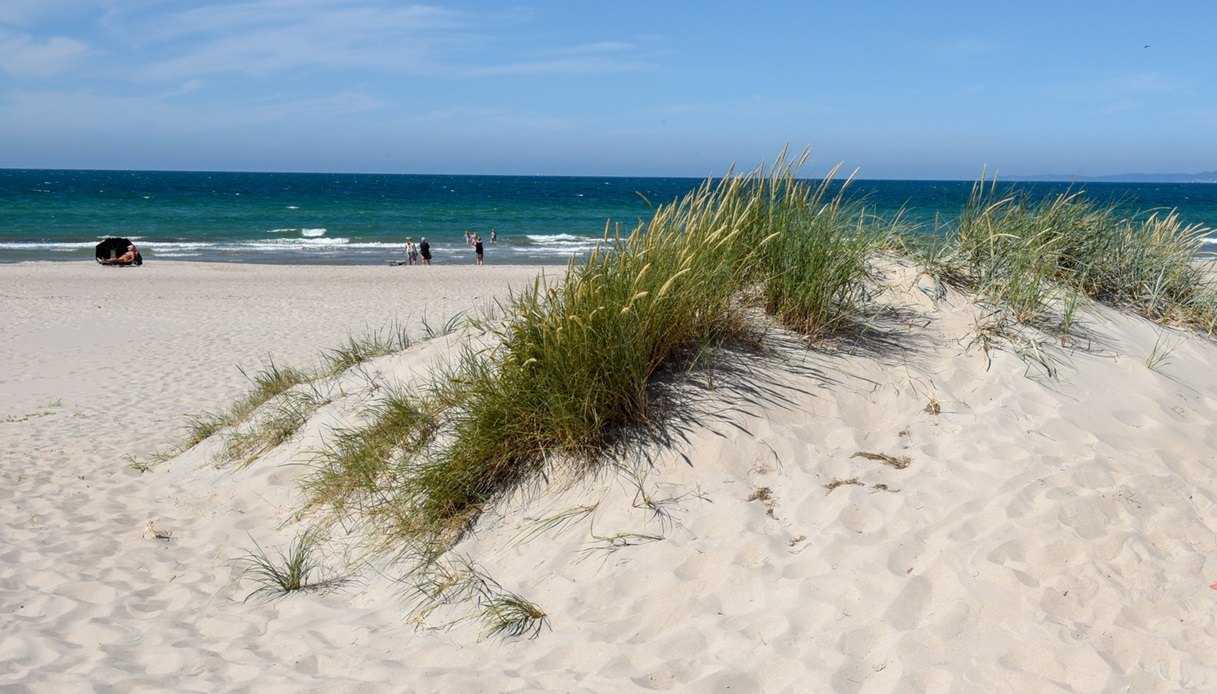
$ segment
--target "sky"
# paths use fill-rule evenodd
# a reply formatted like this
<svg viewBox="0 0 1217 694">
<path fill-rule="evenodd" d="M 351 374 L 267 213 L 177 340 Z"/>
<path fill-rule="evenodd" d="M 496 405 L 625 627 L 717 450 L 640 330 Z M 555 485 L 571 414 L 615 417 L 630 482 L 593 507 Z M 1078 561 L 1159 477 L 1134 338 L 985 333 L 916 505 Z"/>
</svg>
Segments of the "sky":
<svg viewBox="0 0 1217 694">
<path fill-rule="evenodd" d="M 0 168 L 41 168 L 651 176 L 710 176 L 772 163 L 782 150 L 811 150 L 806 172 L 815 175 L 838 165 L 864 179 L 975 179 L 984 171 L 1014 176 L 1192 172 L 1217 170 L 1217 61 L 1211 47 L 1217 12 L 1214 0 L 866 1 L 552 0 L 415 4 L 385 0 L 4 0 L 0 5 Z"/>
</svg>

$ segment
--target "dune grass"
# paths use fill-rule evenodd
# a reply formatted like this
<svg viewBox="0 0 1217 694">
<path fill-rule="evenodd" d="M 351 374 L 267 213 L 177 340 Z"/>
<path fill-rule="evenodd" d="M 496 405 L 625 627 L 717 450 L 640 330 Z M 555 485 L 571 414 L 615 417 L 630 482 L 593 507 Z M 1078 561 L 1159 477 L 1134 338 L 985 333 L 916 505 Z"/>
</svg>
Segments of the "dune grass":
<svg viewBox="0 0 1217 694">
<path fill-rule="evenodd" d="M 357 514 L 374 515 L 383 505 L 387 490 L 394 485 L 392 476 L 397 472 L 393 463 L 402 456 L 414 455 L 434 437 L 439 425 L 434 403 L 419 396 L 395 389 L 371 407 L 366 422 L 357 427 L 338 431 L 327 447 L 320 452 L 314 470 L 302 483 L 312 508 L 332 513 L 335 519 L 348 520 Z"/>
<path fill-rule="evenodd" d="M 870 277 L 870 262 L 875 251 L 886 244 L 895 226 L 869 219 L 863 202 L 847 200 L 848 180 L 834 194 L 830 191 L 835 170 L 814 186 L 795 180 L 792 170 L 769 182 L 770 203 L 763 207 L 768 215 L 753 228 L 768 231 L 769 236 L 757 245 L 766 311 L 786 327 L 811 337 L 840 331 L 856 320 L 866 299 L 867 281 Z"/>
<path fill-rule="evenodd" d="M 802 162 L 783 160 L 773 170 L 707 182 L 678 202 L 657 209 L 651 221 L 625 237 L 606 232 L 606 243 L 581 266 L 571 265 L 560 284 L 537 284 L 509 300 L 495 348 L 466 352 L 438 387 L 437 431 L 446 432 L 444 442 L 401 457 L 391 476 L 393 487 L 382 497 L 401 536 L 458 534 L 501 494 L 538 478 L 555 462 L 592 465 L 622 429 L 647 426 L 652 420 L 649 386 L 656 375 L 688 361 L 702 349 L 748 335 L 747 298 L 759 294 L 764 309 L 782 324 L 812 338 L 843 329 L 858 319 L 866 301 L 872 254 L 887 243 L 891 229 L 868 219 L 864 206 L 832 191 L 830 177 L 813 186 L 793 175 Z M 1096 205 L 1077 192 L 1034 203 L 1026 194 L 998 195 L 997 185 L 981 179 L 938 261 L 948 276 L 975 290 L 997 319 L 980 332 L 997 337 L 1015 334 L 1008 321 L 1068 332 L 1082 296 L 1132 310 L 1154 320 L 1187 323 L 1211 333 L 1217 313 L 1212 284 L 1194 259 L 1206 229 L 1182 226 L 1175 214 L 1120 219 L 1112 208 Z M 1021 351 L 1055 374 L 1050 358 L 1034 343 L 1021 343 Z"/>
<path fill-rule="evenodd" d="M 454 539 L 497 497 L 540 477 L 554 463 L 592 466 L 623 429 L 649 426 L 653 416 L 649 386 L 658 374 L 676 369 L 715 344 L 747 337 L 752 329 L 745 315 L 751 296 L 780 321 L 812 337 L 839 327 L 860 304 L 875 236 L 841 194 L 830 196 L 828 180 L 812 188 L 794 177 L 801 160 L 787 162 L 784 157 L 769 171 L 708 181 L 679 201 L 657 208 L 651 221 L 625 236 L 607 228 L 604 243 L 581 265 L 571 264 L 559 283 L 539 278 L 532 286 L 510 296 L 501 308 L 506 320 L 492 326 L 492 348 L 467 349 L 400 422 L 386 408 L 367 431 L 340 440 L 309 483 L 313 507 L 360 508 L 387 537 Z M 403 434 L 398 426 L 419 427 L 425 420 L 424 435 Z"/>
<path fill-rule="evenodd" d="M 284 393 L 299 384 L 311 381 L 313 377 L 296 368 L 279 366 L 269 359 L 264 366 L 251 377 L 242 368 L 241 373 L 247 377 L 253 385 L 250 391 L 225 412 L 217 414 L 209 413 L 193 416 L 187 438 L 182 450 L 190 448 L 220 431 L 245 421 L 260 407 L 268 401 Z"/>
<path fill-rule="evenodd" d="M 397 323 L 383 330 L 370 330 L 360 336 L 349 335 L 346 343 L 325 353 L 325 358 L 330 376 L 340 374 L 357 365 L 375 358 L 403 351 L 411 346 L 412 341 L 406 328 Z"/>
<path fill-rule="evenodd" d="M 191 416 L 188 434 L 180 450 L 186 450 L 216 434 L 226 431 L 224 446 L 218 455 L 219 462 L 247 463 L 262 453 L 288 440 L 308 419 L 317 408 L 329 400 L 315 386 L 322 378 L 336 376 L 369 360 L 408 349 L 412 344 L 407 329 L 396 323 L 383 330 L 369 331 L 360 336 L 349 335 L 345 344 L 324 353 L 321 371 L 307 371 L 292 367 L 283 367 L 270 360 L 251 377 L 243 369 L 237 368 L 254 384 L 249 392 L 224 412 Z M 455 330 L 455 318 L 443 326 L 443 330 Z M 313 386 L 309 391 L 292 390 L 305 384 Z M 434 329 L 426 325 L 427 334 L 434 334 Z M 268 412 L 264 411 L 268 403 L 272 403 Z"/>
<path fill-rule="evenodd" d="M 256 414 L 250 414 L 247 420 L 233 425 L 224 436 L 224 445 L 216 457 L 222 462 L 234 462 L 242 466 L 250 463 L 259 456 L 291 439 L 321 405 L 329 399 L 314 387 L 310 389 L 293 389 L 280 394 L 259 408 Z"/>
<path fill-rule="evenodd" d="M 1164 324 L 1185 325 L 1211 336 L 1217 326 L 1217 290 L 1210 275 L 1196 262 L 1203 240 L 1212 230 L 1198 225 L 1184 225 L 1173 211 L 1121 217 L 1112 206 L 1097 205 L 1078 190 L 1034 203 L 1025 192 L 999 194 L 997 183 L 983 179 L 977 183 L 953 233 L 927 257 L 933 270 L 953 283 L 975 291 L 981 300 L 1008 312 L 1016 321 L 1043 327 L 1055 322 L 1057 330 L 1068 332 L 1080 297 L 1108 304 Z"/>
<path fill-rule="evenodd" d="M 496 500 L 563 467 L 578 475 L 594 469 L 622 435 L 655 425 L 654 381 L 681 372 L 724 343 L 752 338 L 758 309 L 812 341 L 848 329 L 865 319 L 875 253 L 914 241 L 897 235 L 898 222 L 876 220 L 829 177 L 813 185 L 795 176 L 804 159 L 789 161 L 783 155 L 772 169 L 707 182 L 680 200 L 656 209 L 651 220 L 624 236 L 608 227 L 602 246 L 559 278 L 540 278 L 499 305 L 501 319 L 464 322 L 488 333 L 466 344 L 455 360 L 418 391 L 390 390 L 370 408 L 360 426 L 335 433 L 304 482 L 307 509 L 328 522 L 361 525 L 378 550 L 413 560 L 419 621 L 443 606 L 470 599 L 485 636 L 536 636 L 549 621 L 543 609 L 495 583 L 469 562 L 459 567 L 438 559 Z M 945 283 L 973 291 L 983 305 L 974 340 L 986 351 L 1000 342 L 1010 343 L 1053 373 L 1052 363 L 1034 341 L 1020 341 L 1021 324 L 1068 334 L 1083 300 L 1104 302 L 1163 323 L 1186 325 L 1211 335 L 1217 323 L 1217 289 L 1195 259 L 1207 229 L 1183 225 L 1173 212 L 1124 217 L 1073 192 L 1038 202 L 1021 193 L 1006 194 L 982 176 L 959 218 L 916 251 L 928 271 Z M 273 424 L 245 441 L 236 430 L 230 442 L 237 458 L 246 459 L 289 437 L 311 410 L 293 408 L 292 388 L 316 378 L 336 375 L 370 358 L 405 349 L 411 343 L 403 330 L 391 328 L 327 353 L 328 368 L 316 377 L 271 365 L 254 377 L 255 389 L 227 414 L 197 420 L 194 441 L 249 420 L 264 403 L 280 397 L 281 425 L 273 412 L 262 417 Z M 261 596 L 282 594 L 307 587 L 317 535 L 310 530 L 275 562 L 259 548 L 244 560 Z M 593 535 L 583 558 L 662 539 L 658 534 Z M 584 505 L 539 521 L 525 539 L 587 517 L 595 507 Z M 668 499 L 654 499 L 640 486 L 634 503 L 664 528 Z M 892 467 L 908 466 L 908 459 L 858 452 Z M 1145 366 L 1162 365 L 1170 348 L 1156 346 Z M 826 484 L 828 494 L 839 486 L 862 484 L 855 478 Z M 940 403 L 932 397 L 924 411 L 937 416 Z M 428 335 L 454 332 L 452 321 Z"/>
</svg>

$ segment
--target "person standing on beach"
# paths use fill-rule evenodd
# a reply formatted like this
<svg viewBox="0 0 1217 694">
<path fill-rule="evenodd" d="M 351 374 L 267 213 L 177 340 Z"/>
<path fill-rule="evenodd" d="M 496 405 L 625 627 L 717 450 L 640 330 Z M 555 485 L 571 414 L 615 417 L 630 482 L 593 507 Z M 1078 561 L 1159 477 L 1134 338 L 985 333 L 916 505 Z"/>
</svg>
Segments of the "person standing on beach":
<svg viewBox="0 0 1217 694">
<path fill-rule="evenodd" d="M 482 240 L 480 236 L 474 234 L 473 239 L 477 265 L 484 265 L 484 248 Z"/>
<path fill-rule="evenodd" d="M 421 256 L 423 264 L 430 265 L 431 263 L 431 255 L 430 246 L 426 238 L 427 237 L 422 237 L 419 246 L 419 252 Z"/>
<path fill-rule="evenodd" d="M 408 237 L 404 251 L 407 258 L 406 262 L 410 265 L 418 264 L 418 249 L 412 237 Z"/>
</svg>

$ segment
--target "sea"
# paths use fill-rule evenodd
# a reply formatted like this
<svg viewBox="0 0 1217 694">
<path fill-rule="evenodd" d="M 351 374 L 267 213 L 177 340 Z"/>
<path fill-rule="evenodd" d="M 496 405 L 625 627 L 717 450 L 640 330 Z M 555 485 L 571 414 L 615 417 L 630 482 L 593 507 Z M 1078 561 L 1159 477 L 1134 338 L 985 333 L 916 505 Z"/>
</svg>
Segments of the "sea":
<svg viewBox="0 0 1217 694">
<path fill-rule="evenodd" d="M 487 264 L 560 264 L 585 257 L 609 233 L 627 234 L 651 218 L 656 206 L 671 203 L 701 185 L 705 179 L 670 178 L 279 173 L 245 173 L 0 169 L 0 263 L 43 262 L 93 262 L 95 244 L 107 237 L 128 238 L 138 246 L 146 263 L 179 260 L 211 262 L 295 264 L 387 264 L 401 259 L 406 238 L 428 238 L 436 264 L 473 264 L 473 251 L 465 242 L 465 232 L 482 236 Z M 1116 205 L 1122 214 L 1139 215 L 1175 210 L 1184 223 L 1217 229 L 1217 183 L 1077 183 L 1019 182 L 1000 185 L 1026 191 L 1033 199 L 1080 191 L 1095 203 Z M 921 233 L 942 233 L 960 215 L 974 183 L 970 181 L 909 181 L 853 180 L 845 193 L 882 218 L 900 218 Z M 1211 247 L 1217 253 L 1217 230 Z"/>
</svg>

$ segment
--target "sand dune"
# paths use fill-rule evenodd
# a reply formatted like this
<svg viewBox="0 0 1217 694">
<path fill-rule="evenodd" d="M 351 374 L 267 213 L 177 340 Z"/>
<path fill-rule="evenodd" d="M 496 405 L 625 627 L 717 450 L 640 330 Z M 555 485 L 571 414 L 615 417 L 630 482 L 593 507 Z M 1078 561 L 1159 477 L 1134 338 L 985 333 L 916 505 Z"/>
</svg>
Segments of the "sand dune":
<svg viewBox="0 0 1217 694">
<path fill-rule="evenodd" d="M 0 687 L 22 690 L 331 691 L 1205 691 L 1217 687 L 1217 627 L 1212 616 L 1217 548 L 1217 381 L 1214 343 L 1103 309 L 1090 311 L 1073 345 L 1042 346 L 1044 357 L 1021 357 L 1008 346 L 986 352 L 977 339 L 976 306 L 956 293 L 931 302 L 924 277 L 892 267 L 885 317 L 865 339 L 814 352 L 775 328 L 766 336 L 764 353 L 731 352 L 672 393 L 665 428 L 674 444 L 642 446 L 614 469 L 574 481 L 557 474 L 550 488 L 525 490 L 495 509 L 449 555 L 454 567 L 469 565 L 545 610 L 549 622 L 535 639 L 483 639 L 479 625 L 462 605 L 445 606 L 412 623 L 406 586 L 342 554 L 358 538 L 334 538 L 326 565 L 356 574 L 341 588 L 272 601 L 244 600 L 255 587 L 233 563 L 254 545 L 283 548 L 297 532 L 298 482 L 314 452 L 388 383 L 420 377 L 448 353 L 455 338 L 440 338 L 376 360 L 326 386 L 331 397 L 294 439 L 242 468 L 215 465 L 213 440 L 141 475 L 125 459 L 180 442 L 187 414 L 220 409 L 243 392 L 247 372 L 265 361 L 304 365 L 353 334 L 399 322 L 422 338 L 421 311 L 435 324 L 535 277 L 538 268 L 288 268 L 164 263 L 134 271 L 57 265 L 0 266 L 0 296 L 9 321 L 0 337 L 0 355 L 10 367 L 0 379 L 0 502 Z"/>
</svg>

